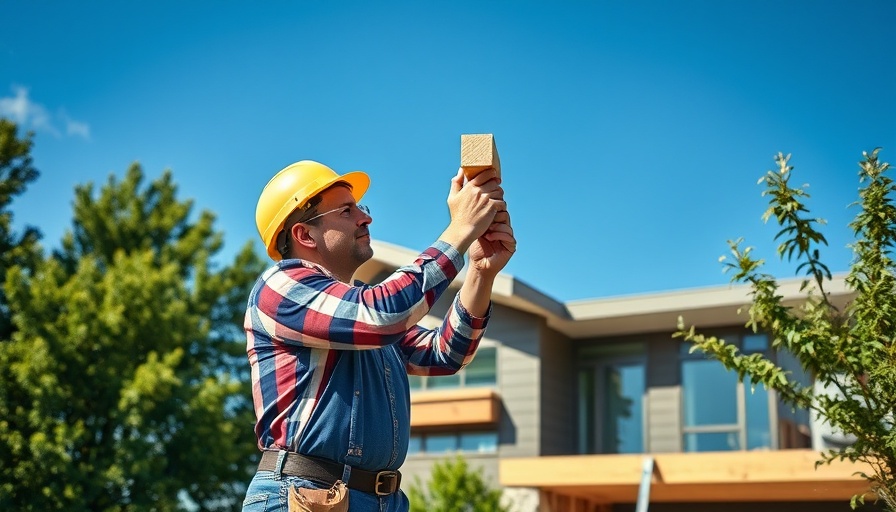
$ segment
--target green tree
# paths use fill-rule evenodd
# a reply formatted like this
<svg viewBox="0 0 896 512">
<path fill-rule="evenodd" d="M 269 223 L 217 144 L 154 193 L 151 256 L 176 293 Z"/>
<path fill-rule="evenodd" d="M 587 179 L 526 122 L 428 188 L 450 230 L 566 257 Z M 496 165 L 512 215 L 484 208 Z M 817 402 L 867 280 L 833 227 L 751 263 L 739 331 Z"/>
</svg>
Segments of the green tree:
<svg viewBox="0 0 896 512">
<path fill-rule="evenodd" d="M 60 251 L 40 261 L 32 273 L 13 265 L 5 285 L 15 329 L 11 341 L 0 346 L 0 510 L 79 510 L 106 511 L 231 510 L 236 508 L 252 472 L 251 463 L 255 450 L 251 427 L 253 419 L 245 368 L 245 340 L 241 327 L 246 295 L 262 265 L 248 243 L 229 265 L 218 268 L 212 259 L 222 245 L 222 234 L 213 229 L 214 216 L 206 211 L 191 219 L 192 202 L 178 200 L 170 171 L 146 185 L 141 168 L 135 163 L 120 182 L 113 175 L 96 195 L 91 184 L 75 187 L 73 230 L 65 234 Z"/>
<path fill-rule="evenodd" d="M 896 407 L 896 269 L 892 258 L 896 234 L 896 208 L 893 204 L 894 183 L 886 174 L 890 166 L 878 159 L 879 149 L 875 149 L 859 163 L 859 211 L 850 225 L 855 234 L 854 257 L 845 282 L 855 296 L 843 311 L 834 306 L 824 290 L 832 276 L 820 258 L 819 247 L 828 243 L 818 228 L 824 221 L 810 217 L 804 200 L 809 197 L 804 187 L 791 187 L 789 157 L 778 153 L 778 172 L 769 171 L 763 179 L 766 188 L 763 194 L 771 198 L 763 219 L 774 218 L 781 228 L 776 236 L 778 258 L 798 262 L 797 272 L 806 276 L 801 287 L 808 299 L 798 308 L 783 305 L 775 278 L 760 271 L 764 261 L 753 257 L 750 247 L 741 248 L 742 240 L 728 241 L 733 259 L 725 262 L 726 270 L 733 272 L 732 281 L 751 284 L 752 296 L 747 326 L 755 331 L 768 333 L 774 349 L 794 354 L 802 367 L 816 382 L 835 392 L 814 392 L 811 385 L 803 385 L 777 365 L 759 354 L 745 355 L 723 340 L 698 334 L 680 319 L 677 335 L 693 342 L 692 350 L 700 350 L 722 362 L 727 368 L 775 390 L 784 401 L 796 407 L 813 409 L 835 429 L 855 437 L 856 441 L 847 447 L 823 452 L 817 466 L 842 459 L 869 464 L 872 470 L 861 475 L 871 483 L 871 488 L 890 510 L 896 510 L 896 431 L 892 429 Z M 864 495 L 852 498 L 853 508 L 864 502 Z"/>
<path fill-rule="evenodd" d="M 14 266 L 29 271 L 35 266 L 40 254 L 38 242 L 40 235 L 36 228 L 26 227 L 22 233 L 17 235 L 13 232 L 12 225 L 13 215 L 10 209 L 10 205 L 14 197 L 23 193 L 27 185 L 38 177 L 39 173 L 33 166 L 30 154 L 32 145 L 32 134 L 19 135 L 17 125 L 7 119 L 0 119 L 0 283 L 4 282 L 7 270 Z M 8 340 L 12 332 L 11 316 L 5 292 L 0 287 L 0 342 Z"/>
<path fill-rule="evenodd" d="M 504 512 L 508 510 L 500 504 L 501 490 L 491 488 L 487 485 L 481 469 L 473 471 L 464 458 L 458 455 L 455 459 L 446 459 L 433 465 L 428 488 L 424 488 L 419 478 L 410 487 L 407 492 L 410 503 L 410 512 Z"/>
</svg>

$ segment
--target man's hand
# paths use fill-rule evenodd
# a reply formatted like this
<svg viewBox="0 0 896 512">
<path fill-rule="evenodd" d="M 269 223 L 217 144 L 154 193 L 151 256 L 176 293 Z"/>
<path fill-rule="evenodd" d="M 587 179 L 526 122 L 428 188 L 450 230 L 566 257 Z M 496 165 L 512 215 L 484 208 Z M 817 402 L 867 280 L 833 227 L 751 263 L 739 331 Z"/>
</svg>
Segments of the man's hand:
<svg viewBox="0 0 896 512">
<path fill-rule="evenodd" d="M 469 255 L 471 270 L 479 272 L 485 276 L 493 279 L 506 265 L 516 250 L 517 243 L 513 233 L 509 214 L 506 210 L 497 213 L 492 223 L 486 232 L 470 245 Z"/>
<path fill-rule="evenodd" d="M 462 252 L 466 252 L 472 243 L 486 232 L 494 222 L 495 215 L 499 212 L 506 211 L 506 204 L 503 199 L 503 193 L 495 169 L 486 169 L 465 184 L 463 171 L 459 170 L 456 176 L 452 179 L 449 194 L 447 201 L 451 218 L 451 222 L 440 238 L 449 243 Z"/>
<path fill-rule="evenodd" d="M 464 185 L 462 171 L 452 182 L 452 194 L 458 193 L 457 187 L 462 187 L 461 191 L 476 188 L 488 191 L 489 203 L 494 213 L 487 217 L 489 222 L 466 247 L 455 246 L 464 253 L 468 248 L 470 268 L 460 291 L 460 301 L 471 314 L 478 317 L 486 315 L 490 307 L 491 290 L 497 275 L 506 265 L 516 249 L 516 243 L 505 201 L 494 170 L 490 169 L 482 172 Z M 486 180 L 478 182 L 484 176 Z"/>
</svg>

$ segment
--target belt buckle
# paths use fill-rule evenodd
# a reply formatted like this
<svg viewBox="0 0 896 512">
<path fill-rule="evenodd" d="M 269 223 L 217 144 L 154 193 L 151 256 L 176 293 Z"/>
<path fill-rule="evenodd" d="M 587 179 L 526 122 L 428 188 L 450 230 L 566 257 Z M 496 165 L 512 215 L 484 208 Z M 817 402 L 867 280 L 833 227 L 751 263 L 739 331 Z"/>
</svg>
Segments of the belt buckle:
<svg viewBox="0 0 896 512">
<path fill-rule="evenodd" d="M 398 474 L 396 471 L 385 470 L 377 473 L 375 481 L 374 491 L 377 496 L 384 496 L 389 495 L 395 492 L 397 485 L 394 483 L 397 482 Z M 393 482 L 389 486 L 391 490 L 383 491 L 381 490 L 381 486 L 386 486 L 388 482 Z"/>
</svg>

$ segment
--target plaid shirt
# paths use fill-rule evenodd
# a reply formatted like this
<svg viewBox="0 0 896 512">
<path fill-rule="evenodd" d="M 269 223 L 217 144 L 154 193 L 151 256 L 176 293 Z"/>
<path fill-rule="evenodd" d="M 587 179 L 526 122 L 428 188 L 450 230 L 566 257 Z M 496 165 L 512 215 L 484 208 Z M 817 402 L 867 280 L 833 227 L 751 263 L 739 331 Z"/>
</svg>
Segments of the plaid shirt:
<svg viewBox="0 0 896 512">
<path fill-rule="evenodd" d="M 370 470 L 397 469 L 405 459 L 410 429 L 410 405 L 407 375 L 447 375 L 455 373 L 472 360 L 489 318 L 476 318 L 466 311 L 456 296 L 440 327 L 430 330 L 417 325 L 463 267 L 463 256 L 449 244 L 439 241 L 418 256 L 414 263 L 400 269 L 376 286 L 350 286 L 335 279 L 326 269 L 306 261 L 295 259 L 281 261 L 263 273 L 250 294 L 245 322 L 252 386 L 257 423 L 255 429 L 260 449 L 278 448 L 326 458 Z"/>
</svg>

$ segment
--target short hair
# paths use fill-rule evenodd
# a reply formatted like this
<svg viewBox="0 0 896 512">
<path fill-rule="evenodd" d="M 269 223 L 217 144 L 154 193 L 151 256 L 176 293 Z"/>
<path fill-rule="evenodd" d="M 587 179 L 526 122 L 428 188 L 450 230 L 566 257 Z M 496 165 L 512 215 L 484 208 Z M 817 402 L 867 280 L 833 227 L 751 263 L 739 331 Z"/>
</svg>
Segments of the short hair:
<svg viewBox="0 0 896 512">
<path fill-rule="evenodd" d="M 352 186 L 348 183 L 344 181 L 337 181 L 325 189 L 319 192 L 311 198 L 303 205 L 293 210 L 285 219 L 283 229 L 277 234 L 277 249 L 283 259 L 286 259 L 292 248 L 292 238 L 289 234 L 292 227 L 296 224 L 305 222 L 316 223 L 320 219 L 307 220 L 316 216 L 318 212 L 318 207 L 322 199 L 322 195 L 333 188 L 339 186 L 352 190 Z"/>
</svg>

